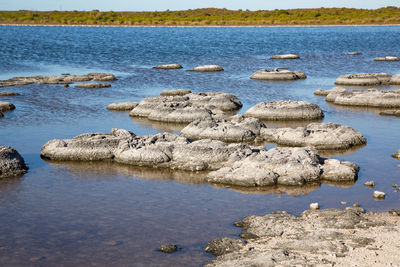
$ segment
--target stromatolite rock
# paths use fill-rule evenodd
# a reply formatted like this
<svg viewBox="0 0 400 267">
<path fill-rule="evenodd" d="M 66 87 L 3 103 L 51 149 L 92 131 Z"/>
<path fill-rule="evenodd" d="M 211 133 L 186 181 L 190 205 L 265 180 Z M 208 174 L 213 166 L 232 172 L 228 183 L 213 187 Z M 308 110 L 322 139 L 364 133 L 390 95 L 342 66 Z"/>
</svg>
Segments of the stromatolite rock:
<svg viewBox="0 0 400 267">
<path fill-rule="evenodd" d="M 330 90 L 327 90 L 329 94 L 326 94 L 326 101 L 331 102 L 338 105 L 353 106 L 375 107 L 378 108 L 396 108 L 400 107 L 400 90 L 379 90 L 375 89 L 361 90 L 347 90 L 341 87 L 337 87 Z M 324 95 L 325 93 L 319 92 L 320 95 Z"/>
<path fill-rule="evenodd" d="M 249 215 L 234 224 L 242 228 L 241 238 L 248 240 L 246 244 L 230 253 L 220 255 L 205 266 L 209 267 L 224 266 L 331 266 L 344 257 L 351 257 L 361 248 L 374 247 L 375 239 L 367 236 L 373 236 L 373 231 L 390 232 L 398 232 L 390 224 L 382 222 L 380 216 L 368 216 L 361 208 L 347 208 L 343 210 L 335 209 L 313 210 L 306 210 L 299 216 L 295 216 L 283 211 L 279 211 L 263 216 Z M 368 264 L 368 262 L 356 262 L 363 264 Z"/>
<path fill-rule="evenodd" d="M 218 65 L 204 65 L 202 66 L 198 66 L 192 69 L 191 69 L 187 71 L 202 72 L 216 72 L 225 70 L 220 66 Z"/>
<path fill-rule="evenodd" d="M 189 90 L 183 89 L 177 89 L 173 90 L 164 90 L 159 94 L 162 96 L 173 96 L 182 95 L 180 96 L 185 95 L 191 93 L 193 93 Z"/>
<path fill-rule="evenodd" d="M 304 101 L 283 100 L 277 101 L 263 102 L 259 103 L 252 107 L 244 113 L 244 117 L 251 117 L 258 118 L 264 120 L 311 120 L 320 119 L 324 117 L 322 110 L 320 109 L 318 105 Z"/>
<path fill-rule="evenodd" d="M 399 61 L 400 59 L 399 57 L 391 56 L 388 56 L 384 57 L 380 57 L 374 58 L 374 61 Z"/>
<path fill-rule="evenodd" d="M 242 107 L 242 103 L 233 95 L 225 93 L 215 92 L 210 93 L 191 93 L 183 95 L 161 96 L 144 98 L 130 113 L 130 116 L 135 117 L 146 117 L 150 120 L 165 122 L 187 123 L 199 119 L 209 118 L 216 115 L 222 115 L 226 112 L 237 111 Z"/>
<path fill-rule="evenodd" d="M 400 117 L 400 110 L 384 110 L 386 111 L 382 111 L 379 113 L 380 115 L 393 116 Z"/>
<path fill-rule="evenodd" d="M 152 68 L 155 69 L 179 69 L 184 68 L 179 64 L 161 64 L 163 65 L 158 65 Z"/>
<path fill-rule="evenodd" d="M 3 101 L 0 101 L 0 112 L 9 111 L 15 109 L 15 107 L 12 103 Z"/>
<path fill-rule="evenodd" d="M 140 103 L 137 102 L 120 102 L 116 103 L 113 103 L 108 105 L 107 108 L 108 110 L 121 111 L 130 111 L 134 108 Z"/>
<path fill-rule="evenodd" d="M 353 181 L 357 178 L 358 167 L 352 163 L 320 158 L 314 149 L 306 148 L 274 148 L 267 151 L 264 147 L 252 147 L 247 144 L 229 144 L 219 141 L 207 139 L 192 142 L 186 138 L 167 133 L 144 136 L 138 136 L 128 131 L 121 129 L 113 129 L 110 134 L 83 134 L 71 139 L 49 141 L 42 148 L 41 156 L 46 159 L 64 161 L 98 161 L 105 160 L 138 166 L 146 166 L 154 168 L 161 167 L 191 171 L 198 171 L 207 170 L 211 171 L 206 178 L 209 182 L 229 184 L 249 187 L 279 184 L 286 185 L 301 185 L 305 183 L 319 181 L 323 179 L 334 181 Z"/>
<path fill-rule="evenodd" d="M 230 253 L 241 249 L 245 246 L 243 241 L 231 238 L 219 238 L 209 242 L 205 247 L 205 251 L 208 253 L 215 255 L 213 256 L 218 256 Z"/>
<path fill-rule="evenodd" d="M 162 244 L 158 249 L 158 251 L 160 251 L 164 253 L 173 253 L 181 249 L 177 246 L 177 245 L 169 243 L 165 244 Z"/>
<path fill-rule="evenodd" d="M 275 55 L 270 58 L 271 59 L 298 59 L 300 58 L 299 55 L 295 54 L 283 54 L 279 55 Z"/>
<path fill-rule="evenodd" d="M 385 85 L 389 84 L 392 76 L 390 74 L 384 73 L 360 73 L 358 74 L 349 74 L 340 76 L 336 79 L 335 84 L 340 85 L 361 86 L 383 85 Z"/>
<path fill-rule="evenodd" d="M 305 73 L 298 71 L 282 70 L 278 69 L 268 70 L 263 69 L 256 72 L 251 75 L 250 78 L 256 80 L 285 81 L 295 80 L 302 79 L 306 79 L 307 77 Z"/>
<path fill-rule="evenodd" d="M 315 95 L 320 96 L 327 96 L 329 93 L 334 92 L 338 93 L 341 92 L 345 92 L 346 90 L 346 88 L 342 87 L 335 87 L 333 88 L 328 90 L 318 89 L 314 92 Z"/>
<path fill-rule="evenodd" d="M 395 85 L 400 85 L 400 74 L 395 74 L 397 75 L 393 75 L 390 81 L 390 84 Z"/>
<path fill-rule="evenodd" d="M 107 83 L 97 83 L 93 82 L 91 83 L 82 83 L 75 85 L 75 87 L 80 88 L 88 88 L 86 89 L 95 88 L 106 88 L 111 87 L 111 84 Z"/>
<path fill-rule="evenodd" d="M 17 151 L 10 147 L 6 146 L 0 146 L 0 178 L 12 177 L 21 175 L 27 172 L 28 169 L 22 157 Z"/>
<path fill-rule="evenodd" d="M 10 92 L 2 91 L 4 92 L 0 92 L 0 96 L 17 96 L 20 94 L 16 92 Z"/>
<path fill-rule="evenodd" d="M 39 84 L 70 84 L 76 82 L 84 82 L 92 80 L 97 81 L 115 81 L 116 77 L 112 74 L 102 73 L 90 73 L 86 75 L 73 75 L 67 74 L 59 76 L 40 76 L 20 77 L 16 77 L 6 80 L 0 80 L 0 87 L 11 86 L 21 85 L 25 85 L 34 83 Z"/>
<path fill-rule="evenodd" d="M 361 52 L 348 52 L 347 55 L 360 55 L 363 53 Z"/>
</svg>

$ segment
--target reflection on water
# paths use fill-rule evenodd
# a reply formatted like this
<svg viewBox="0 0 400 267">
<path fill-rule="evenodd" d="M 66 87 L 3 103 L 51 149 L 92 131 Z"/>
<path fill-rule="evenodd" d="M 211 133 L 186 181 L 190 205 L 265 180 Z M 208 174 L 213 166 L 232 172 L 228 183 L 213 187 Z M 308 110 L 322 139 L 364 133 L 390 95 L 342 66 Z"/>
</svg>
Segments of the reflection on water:
<svg viewBox="0 0 400 267">
<path fill-rule="evenodd" d="M 132 121 L 133 121 L 138 124 L 145 126 L 151 127 L 158 130 L 159 131 L 164 131 L 178 133 L 185 127 L 189 124 L 187 123 L 173 123 L 161 122 L 150 120 L 146 118 L 140 117 L 130 117 Z"/>
</svg>

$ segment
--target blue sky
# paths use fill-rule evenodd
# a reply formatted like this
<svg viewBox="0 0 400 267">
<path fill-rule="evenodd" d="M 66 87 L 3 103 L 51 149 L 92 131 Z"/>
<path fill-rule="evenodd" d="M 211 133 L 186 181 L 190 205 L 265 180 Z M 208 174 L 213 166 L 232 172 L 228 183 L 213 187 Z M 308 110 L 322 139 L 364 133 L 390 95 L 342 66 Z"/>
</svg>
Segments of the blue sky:
<svg viewBox="0 0 400 267">
<path fill-rule="evenodd" d="M 124 10 L 129 11 L 160 11 L 168 9 L 173 10 L 180 10 L 211 7 L 234 9 L 248 9 L 252 10 L 267 9 L 265 10 L 276 9 L 309 8 L 328 7 L 348 7 L 373 9 L 388 6 L 395 6 L 400 7 L 400 0 L 244 0 L 153 0 L 116 0 L 108 1 L 102 0 L 0 0 L 0 10 L 18 10 L 22 9 L 39 10 L 90 10 L 97 9 L 105 11 L 111 10 L 116 11 Z"/>
</svg>

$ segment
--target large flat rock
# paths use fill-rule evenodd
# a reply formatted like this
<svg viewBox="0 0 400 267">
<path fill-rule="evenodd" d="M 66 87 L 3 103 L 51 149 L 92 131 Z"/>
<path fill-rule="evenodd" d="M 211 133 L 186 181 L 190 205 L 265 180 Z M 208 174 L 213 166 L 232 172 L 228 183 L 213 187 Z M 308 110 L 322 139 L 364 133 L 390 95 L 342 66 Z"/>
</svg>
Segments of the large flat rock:
<svg viewBox="0 0 400 267">
<path fill-rule="evenodd" d="M 8 146 L 0 146 L 0 178 L 5 178 L 19 176 L 27 172 L 28 168 L 25 163 L 24 160 L 20 154 L 14 149 Z"/>
<path fill-rule="evenodd" d="M 306 79 L 307 77 L 305 73 L 298 71 L 282 70 L 278 69 L 268 70 L 263 69 L 256 72 L 251 75 L 250 78 L 254 80 L 259 80 L 280 81 L 289 81 L 293 80 Z"/>
<path fill-rule="evenodd" d="M 365 86 L 384 85 L 390 84 L 390 81 L 392 76 L 390 74 L 384 73 L 361 73 L 357 74 L 349 74 L 340 76 L 336 79 L 335 84 L 338 85 L 361 86 Z"/>
</svg>

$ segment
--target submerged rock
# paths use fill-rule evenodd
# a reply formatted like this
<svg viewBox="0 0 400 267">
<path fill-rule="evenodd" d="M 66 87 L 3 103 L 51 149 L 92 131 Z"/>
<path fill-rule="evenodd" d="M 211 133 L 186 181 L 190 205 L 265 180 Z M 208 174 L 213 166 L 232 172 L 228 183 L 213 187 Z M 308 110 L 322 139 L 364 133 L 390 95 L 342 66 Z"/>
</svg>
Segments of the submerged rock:
<svg viewBox="0 0 400 267">
<path fill-rule="evenodd" d="M 226 112 L 237 111 L 242 107 L 242 103 L 233 95 L 225 93 L 215 92 L 211 93 L 191 93 L 183 95 L 149 97 L 144 99 L 130 112 L 130 116 L 135 117 L 146 117 L 150 120 L 165 122 L 188 123 L 198 119 L 209 118 L 218 115 L 222 116 Z"/>
<path fill-rule="evenodd" d="M 335 209 L 313 210 L 306 210 L 299 216 L 293 216 L 284 211 L 279 211 L 263 216 L 249 215 L 234 224 L 242 228 L 240 236 L 248 241 L 244 246 L 235 248 L 233 252 L 220 255 L 205 266 L 209 267 L 220 266 L 332 266 L 347 266 L 355 264 L 368 265 L 373 260 L 380 260 L 381 265 L 388 265 L 400 263 L 391 244 L 385 245 L 389 236 L 396 235 L 399 224 L 398 219 L 394 228 L 392 223 L 394 217 L 389 218 L 390 215 L 366 215 L 362 209 L 350 208 L 343 210 Z M 371 249 L 379 249 L 379 255 L 383 252 L 384 256 L 377 257 L 373 252 L 373 258 L 366 261 L 349 261 L 361 251 L 366 259 L 370 255 Z M 400 238 L 391 239 L 394 243 L 399 242 Z M 386 260 L 389 262 L 381 262 Z"/>
<path fill-rule="evenodd" d="M 271 59 L 298 59 L 300 58 L 299 55 L 293 54 L 283 54 L 279 55 L 275 55 L 270 58 Z"/>
<path fill-rule="evenodd" d="M 378 57 L 374 58 L 374 61 L 399 61 L 400 59 L 399 57 L 391 56 L 388 56 L 384 57 Z"/>
<path fill-rule="evenodd" d="M 158 250 L 159 251 L 166 253 L 173 253 L 181 249 L 178 246 L 173 244 L 167 243 L 168 244 L 164 244 L 159 247 Z"/>
<path fill-rule="evenodd" d="M 309 102 L 303 101 L 286 100 L 277 101 L 263 102 L 259 103 L 252 107 L 244 113 L 244 117 L 252 117 L 264 120 L 314 120 L 323 118 L 324 114 L 318 105 Z"/>
<path fill-rule="evenodd" d="M 381 85 L 385 85 L 390 84 L 390 81 L 392 76 L 390 74 L 384 73 L 361 73 L 357 74 L 349 74 L 340 76 L 336 79 L 335 84 L 340 85 L 364 86 Z"/>
<path fill-rule="evenodd" d="M 3 101 L 0 101 L 0 112 L 9 111 L 15 109 L 15 107 L 12 103 Z"/>
<path fill-rule="evenodd" d="M 302 79 L 306 79 L 307 77 L 305 73 L 299 71 L 281 70 L 279 69 L 267 70 L 264 69 L 262 70 L 257 71 L 250 76 L 251 79 L 258 80 L 285 81 Z"/>
<path fill-rule="evenodd" d="M 198 66 L 192 69 L 191 69 L 187 71 L 204 72 L 216 72 L 225 70 L 220 66 L 218 65 L 204 65 L 202 66 Z"/>
<path fill-rule="evenodd" d="M 19 93 L 15 92 L 10 92 L 2 91 L 4 92 L 0 92 L 0 96 L 16 96 L 21 95 Z"/>
<path fill-rule="evenodd" d="M 17 151 L 10 147 L 6 146 L 0 146 L 0 178 L 12 177 L 19 176 L 26 173 L 28 169 L 28 168 L 25 164 L 24 160 L 20 154 Z"/>
<path fill-rule="evenodd" d="M 111 84 L 107 83 L 97 83 L 91 82 L 93 83 L 82 83 L 75 85 L 75 87 L 80 88 L 88 88 L 86 89 L 93 88 L 106 88 L 111 87 Z"/>
<path fill-rule="evenodd" d="M 378 107 L 376 108 L 396 108 L 400 107 L 400 90 L 379 90 L 375 89 L 361 90 L 347 90 L 343 88 L 336 88 L 338 87 L 326 91 L 330 92 L 326 96 L 326 101 L 331 102 L 338 105 L 353 106 Z"/>
<path fill-rule="evenodd" d="M 101 73 L 90 73 L 86 75 L 72 75 L 68 74 L 59 76 L 40 76 L 20 77 L 16 77 L 6 80 L 0 80 L 0 87 L 11 86 L 21 85 L 25 85 L 34 83 L 39 84 L 70 84 L 76 82 L 84 82 L 92 80 L 97 81 L 113 81 L 117 79 L 113 74 Z"/>
<path fill-rule="evenodd" d="M 179 96 L 179 95 L 181 96 L 186 95 L 192 93 L 190 90 L 182 89 L 176 89 L 174 90 L 164 90 L 159 94 L 162 96 Z"/>
<path fill-rule="evenodd" d="M 165 64 L 161 65 L 158 65 L 152 68 L 155 69 L 179 69 L 184 68 L 179 64 Z"/>
<path fill-rule="evenodd" d="M 56 140 L 49 141 L 42 147 L 41 156 L 46 159 L 53 160 L 68 161 L 72 160 L 81 161 L 96 161 L 107 160 L 137 166 L 146 166 L 154 168 L 161 167 L 191 171 L 212 170 L 207 176 L 206 180 L 213 183 L 220 183 L 244 186 L 262 186 L 278 184 L 287 185 L 301 185 L 307 182 L 315 182 L 323 179 L 331 181 L 353 181 L 357 178 L 358 167 L 352 163 L 320 158 L 314 149 L 306 148 L 274 148 L 267 151 L 262 147 L 257 149 L 246 144 L 227 144 L 220 141 L 206 139 L 192 142 L 186 138 L 167 133 L 144 136 L 138 136 L 128 131 L 121 129 L 113 129 L 110 134 L 95 133 L 82 134 L 72 139 Z"/>
<path fill-rule="evenodd" d="M 134 108 L 140 103 L 137 102 L 120 102 L 116 103 L 113 103 L 108 105 L 107 108 L 108 110 L 119 111 L 130 111 Z"/>
</svg>

